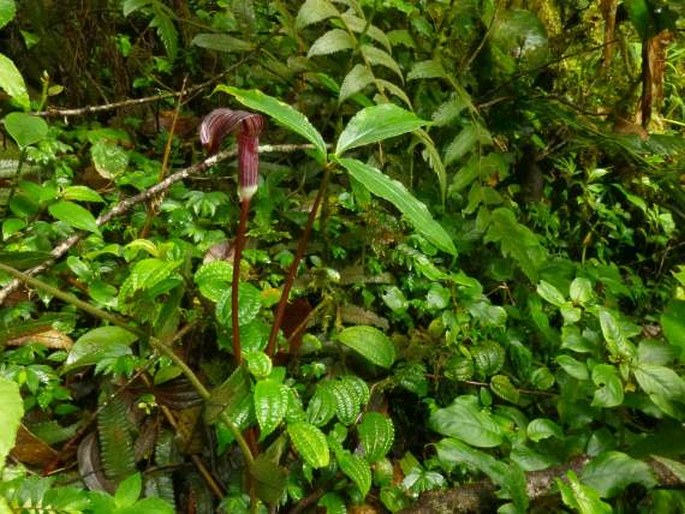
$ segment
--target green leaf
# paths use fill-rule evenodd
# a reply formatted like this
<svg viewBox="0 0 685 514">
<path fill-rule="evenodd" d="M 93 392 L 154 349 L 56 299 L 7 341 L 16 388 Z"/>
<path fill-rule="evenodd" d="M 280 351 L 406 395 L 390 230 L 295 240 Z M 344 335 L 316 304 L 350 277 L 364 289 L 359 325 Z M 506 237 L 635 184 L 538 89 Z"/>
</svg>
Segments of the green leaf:
<svg viewBox="0 0 685 514">
<path fill-rule="evenodd" d="M 248 370 L 255 378 L 259 380 L 267 378 L 271 374 L 273 367 L 271 359 L 268 355 L 261 351 L 245 351 L 244 356 Z"/>
<path fill-rule="evenodd" d="M 205 419 L 208 424 L 215 423 L 224 411 L 237 426 L 245 429 L 254 417 L 253 403 L 249 373 L 241 366 L 236 369 L 222 384 L 212 390 L 209 399 L 207 400 L 205 412 Z"/>
<path fill-rule="evenodd" d="M 451 238 L 438 222 L 432 217 L 427 207 L 410 193 L 403 184 L 388 177 L 376 168 L 363 163 L 357 160 L 344 158 L 339 160 L 340 164 L 348 171 L 353 178 L 362 184 L 373 194 L 390 202 L 402 213 L 418 232 L 424 236 L 433 244 L 440 249 L 452 255 L 456 255 L 457 251 Z"/>
<path fill-rule="evenodd" d="M 389 452 L 394 440 L 394 427 L 392 421 L 388 418 L 377 412 L 367 412 L 363 417 L 361 422 L 357 428 L 361 445 L 364 450 L 366 459 L 371 464 L 383 458 Z"/>
<path fill-rule="evenodd" d="M 330 458 L 328 444 L 325 436 L 321 430 L 314 426 L 304 421 L 299 421 L 294 423 L 289 424 L 287 430 L 294 447 L 307 464 L 316 469 L 328 466 Z"/>
<path fill-rule="evenodd" d="M 339 101 L 341 103 L 354 94 L 359 92 L 374 81 L 374 76 L 370 69 L 362 64 L 356 64 L 344 78 L 340 88 L 339 97 Z"/>
<path fill-rule="evenodd" d="M 20 425 L 24 412 L 23 402 L 20 394 L 18 385 L 14 382 L 0 376 L 0 417 L 3 423 L 3 428 L 0 432 L 0 470 L 4 469 L 6 458 L 15 443 L 16 435 Z"/>
<path fill-rule="evenodd" d="M 680 401 L 685 401 L 685 381 L 673 369 L 663 366 L 656 365 L 640 362 L 633 371 L 636 379 L 641 388 L 648 394 L 661 396 L 668 399 Z"/>
<path fill-rule="evenodd" d="M 306 412 L 308 421 L 313 424 L 320 427 L 326 424 L 335 416 L 337 403 L 336 398 L 331 387 L 327 385 L 328 381 L 317 384 L 315 392 L 309 401 Z"/>
<path fill-rule="evenodd" d="M 339 12 L 329 0 L 306 0 L 302 6 L 301 6 L 296 19 L 296 28 L 301 29 L 307 26 L 324 20 L 333 17 L 339 16 Z"/>
<path fill-rule="evenodd" d="M 360 325 L 346 328 L 339 333 L 337 338 L 341 343 L 357 352 L 372 363 L 384 368 L 390 368 L 395 360 L 395 349 L 391 340 L 381 331 L 373 327 Z"/>
<path fill-rule="evenodd" d="M 581 381 L 590 379 L 586 363 L 579 361 L 571 356 L 562 354 L 557 356 L 555 360 L 563 369 L 567 374 Z"/>
<path fill-rule="evenodd" d="M 356 39 L 346 31 L 341 29 L 334 29 L 327 32 L 320 37 L 310 46 L 307 57 L 311 57 L 319 55 L 327 55 L 341 51 L 354 49 L 356 45 Z"/>
<path fill-rule="evenodd" d="M 427 60 L 414 63 L 410 71 L 407 76 L 407 80 L 427 79 L 438 78 L 446 78 L 447 74 L 440 62 L 436 60 Z"/>
<path fill-rule="evenodd" d="M 545 300 L 550 303 L 558 307 L 565 305 L 566 300 L 563 294 L 551 284 L 543 280 L 538 283 L 537 290 L 538 294 Z"/>
<path fill-rule="evenodd" d="M 317 503 L 317 507 L 322 507 L 326 509 L 324 514 L 347 514 L 346 506 L 344 500 L 336 493 L 332 492 L 328 492 L 321 497 Z"/>
<path fill-rule="evenodd" d="M 262 440 L 274 431 L 284 418 L 287 408 L 289 398 L 287 386 L 271 379 L 266 379 L 257 382 L 254 392 L 254 407 L 255 413 L 260 429 L 260 440 Z"/>
<path fill-rule="evenodd" d="M 591 282 L 589 279 L 582 277 L 577 277 L 572 282 L 570 286 L 570 297 L 574 304 L 581 305 L 585 305 L 591 301 L 594 297 L 593 287 Z"/>
<path fill-rule="evenodd" d="M 507 401 L 514 404 L 518 404 L 520 400 L 520 394 L 518 389 L 513 385 L 508 377 L 504 375 L 496 375 L 491 377 L 490 384 L 490 388 L 494 394 Z"/>
<path fill-rule="evenodd" d="M 75 185 L 71 186 L 67 186 L 62 193 L 62 198 L 65 200 L 70 200 L 102 203 L 104 201 L 100 194 L 86 186 Z"/>
<path fill-rule="evenodd" d="M 685 361 L 685 301 L 681 300 L 672 300 L 663 312 L 660 319 L 664 335 L 670 344 L 680 349 L 680 357 L 681 361 Z"/>
<path fill-rule="evenodd" d="M 636 353 L 635 349 L 627 339 L 623 329 L 611 312 L 606 309 L 601 309 L 599 312 L 600 325 L 604 339 L 607 344 L 607 348 L 613 357 L 617 358 L 630 359 L 634 357 Z"/>
<path fill-rule="evenodd" d="M 26 113 L 15 112 L 7 115 L 4 119 L 5 128 L 10 135 L 21 149 L 25 148 L 41 141 L 47 136 L 48 130 L 48 125 L 43 119 Z"/>
<path fill-rule="evenodd" d="M 370 490 L 372 478 L 371 470 L 369 464 L 361 458 L 355 455 L 350 454 L 347 450 L 336 455 L 339 466 L 343 473 L 351 479 L 359 489 L 362 495 L 362 499 L 366 497 Z"/>
<path fill-rule="evenodd" d="M 8 23 L 15 17 L 16 13 L 16 6 L 14 0 L 0 0 L 0 28 L 4 27 Z"/>
<path fill-rule="evenodd" d="M 129 161 L 129 156 L 127 152 L 109 139 L 102 138 L 96 141 L 92 146 L 90 151 L 94 166 L 99 175 L 107 179 L 112 180 L 125 172 Z"/>
<path fill-rule="evenodd" d="M 476 147 L 476 145 L 484 146 L 488 146 L 492 145 L 492 139 L 490 133 L 478 123 L 472 123 L 465 126 L 462 130 L 446 148 L 444 162 L 448 165 L 461 158 Z"/>
<path fill-rule="evenodd" d="M 282 125 L 292 131 L 300 135 L 313 144 L 315 148 L 320 161 L 324 161 L 327 153 L 326 145 L 321 135 L 303 114 L 283 102 L 265 94 L 258 90 L 244 90 L 229 86 L 220 85 L 214 90 L 225 92 L 233 96 L 241 103 L 249 108 L 265 113 Z"/>
<path fill-rule="evenodd" d="M 269 460 L 267 453 L 260 453 L 251 465 L 249 470 L 251 475 L 255 482 L 256 491 L 259 498 L 266 503 L 273 505 L 279 502 L 282 496 L 288 481 L 288 471 L 284 468 Z"/>
<path fill-rule="evenodd" d="M 119 508 L 123 508 L 135 504 L 140 495 L 142 490 L 142 481 L 140 473 L 135 473 L 121 482 L 114 495 L 115 505 Z"/>
<path fill-rule="evenodd" d="M 360 50 L 363 57 L 372 65 L 384 66 L 392 71 L 401 79 L 403 78 L 401 70 L 398 64 L 389 53 L 374 46 L 370 45 L 361 45 Z"/>
<path fill-rule="evenodd" d="M 553 436 L 558 439 L 563 439 L 563 433 L 558 424 L 551 420 L 546 418 L 538 418 L 531 421 L 528 425 L 526 430 L 528 438 L 534 442 L 538 442 Z"/>
<path fill-rule="evenodd" d="M 222 260 L 217 260 L 202 265 L 195 274 L 194 280 L 201 294 L 209 300 L 216 302 L 225 294 L 226 289 L 231 287 L 233 270 L 232 269 L 232 263 Z"/>
<path fill-rule="evenodd" d="M 388 103 L 365 108 L 358 112 L 348 123 L 338 139 L 335 152 L 336 156 L 340 156 L 348 150 L 394 137 L 416 130 L 428 122 L 419 118 L 413 113 L 393 104 Z"/>
<path fill-rule="evenodd" d="M 138 336 L 118 326 L 105 326 L 93 329 L 82 335 L 74 344 L 70 350 L 65 363 L 65 371 L 84 366 L 94 365 L 104 359 L 110 359 L 132 354 L 130 345 L 138 339 Z"/>
<path fill-rule="evenodd" d="M 75 203 L 67 201 L 60 201 L 49 206 L 48 210 L 53 217 L 77 229 L 83 230 L 95 233 L 99 232 L 98 226 L 92 213 L 83 207 Z"/>
<path fill-rule="evenodd" d="M 255 46 L 254 44 L 234 37 L 227 34 L 207 33 L 200 33 L 195 36 L 191 42 L 191 44 L 206 49 L 229 53 L 238 52 L 245 52 L 253 50 Z"/>
<path fill-rule="evenodd" d="M 49 252 L 33 251 L 22 251 L 16 252 L 4 251 L 0 251 L 0 263 L 10 266 L 16 269 L 23 270 L 39 265 L 52 258 L 52 256 Z"/>
<path fill-rule="evenodd" d="M 460 396 L 450 406 L 437 410 L 430 416 L 428 424 L 431 429 L 443 435 L 455 437 L 473 446 L 486 448 L 500 445 L 505 439 L 501 428 L 488 412 L 479 411 L 474 397 Z"/>
<path fill-rule="evenodd" d="M 580 483 L 574 471 L 571 470 L 566 473 L 567 483 L 559 478 L 555 478 L 555 482 L 561 494 L 562 500 L 565 505 L 575 510 L 580 514 L 611 514 L 613 511 L 610 505 L 602 501 L 596 490 Z"/>
<path fill-rule="evenodd" d="M 595 385 L 601 388 L 596 390 L 593 397 L 592 406 L 608 408 L 619 406 L 623 403 L 624 396 L 623 385 L 614 366 L 606 364 L 598 364 L 592 370 L 592 379 Z"/>
<path fill-rule="evenodd" d="M 24 80 L 21 74 L 11 59 L 0 53 L 0 89 L 4 90 L 10 97 L 20 105 L 23 109 L 28 110 L 30 107 L 30 100 Z"/>
<path fill-rule="evenodd" d="M 581 477 L 583 483 L 596 489 L 602 497 L 608 498 L 614 496 L 631 484 L 636 483 L 642 484 L 645 488 L 650 489 L 656 485 L 656 481 L 648 464 L 639 460 L 630 457 L 624 453 L 616 451 L 609 451 L 601 454 L 596 457 L 584 467 Z"/>
<path fill-rule="evenodd" d="M 238 321 L 240 326 L 246 325 L 255 319 L 261 308 L 261 295 L 259 290 L 254 286 L 248 283 L 240 283 L 238 289 Z M 232 290 L 228 287 L 219 299 L 216 305 L 216 316 L 217 320 L 226 327 L 232 327 Z"/>
</svg>

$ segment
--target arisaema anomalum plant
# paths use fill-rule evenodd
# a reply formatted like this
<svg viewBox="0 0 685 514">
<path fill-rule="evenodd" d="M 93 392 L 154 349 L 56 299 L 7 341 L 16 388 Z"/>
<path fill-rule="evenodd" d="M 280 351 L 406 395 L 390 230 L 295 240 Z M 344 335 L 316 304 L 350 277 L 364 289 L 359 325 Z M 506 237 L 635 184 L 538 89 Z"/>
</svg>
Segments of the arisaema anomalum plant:
<svg viewBox="0 0 685 514">
<path fill-rule="evenodd" d="M 204 118 L 200 126 L 200 142 L 210 155 L 215 154 L 226 136 L 231 133 L 236 133 L 238 148 L 238 194 L 241 206 L 239 226 L 235 242 L 235 250 L 233 264 L 232 303 L 232 332 L 234 357 L 239 364 L 242 360 L 238 317 L 238 294 L 240 263 L 245 237 L 250 200 L 256 192 L 258 187 L 259 156 L 258 152 L 259 138 L 264 126 L 264 118 L 260 115 L 240 110 L 234 110 L 226 108 L 218 108 Z"/>
</svg>

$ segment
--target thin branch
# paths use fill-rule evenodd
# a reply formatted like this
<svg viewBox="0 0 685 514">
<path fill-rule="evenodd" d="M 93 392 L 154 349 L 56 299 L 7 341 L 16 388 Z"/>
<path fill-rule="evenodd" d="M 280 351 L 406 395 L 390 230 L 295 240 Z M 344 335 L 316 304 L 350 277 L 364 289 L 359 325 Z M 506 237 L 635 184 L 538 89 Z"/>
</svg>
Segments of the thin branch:
<svg viewBox="0 0 685 514">
<path fill-rule="evenodd" d="M 175 183 L 191 176 L 199 174 L 219 163 L 237 155 L 237 150 L 231 149 L 216 154 L 202 161 L 169 176 L 161 182 L 134 196 L 123 200 L 116 205 L 109 211 L 95 219 L 98 227 L 102 226 L 114 218 L 127 212 L 136 205 L 146 201 L 167 190 Z M 39 265 L 24 272 L 28 276 L 34 276 L 47 270 L 60 258 L 89 233 L 78 232 L 60 243 L 51 252 L 51 258 Z M 259 153 L 289 153 L 304 150 L 313 149 L 314 145 L 308 144 L 297 145 L 291 144 L 265 145 L 259 147 Z M 21 284 L 20 280 L 14 279 L 0 290 L 0 306 L 4 303 L 10 294 L 16 290 Z"/>
</svg>

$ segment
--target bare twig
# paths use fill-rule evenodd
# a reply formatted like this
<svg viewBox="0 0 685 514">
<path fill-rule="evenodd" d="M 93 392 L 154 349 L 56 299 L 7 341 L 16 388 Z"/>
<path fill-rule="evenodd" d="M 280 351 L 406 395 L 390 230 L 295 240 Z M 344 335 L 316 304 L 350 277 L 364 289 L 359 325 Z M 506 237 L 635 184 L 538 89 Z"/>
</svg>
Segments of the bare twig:
<svg viewBox="0 0 685 514">
<path fill-rule="evenodd" d="M 216 154 L 187 168 L 178 171 L 152 187 L 132 197 L 122 200 L 109 211 L 95 219 L 98 227 L 104 225 L 114 218 L 127 212 L 133 207 L 154 197 L 160 193 L 169 189 L 173 184 L 191 176 L 199 174 L 219 163 L 237 155 L 237 150 L 231 149 Z M 51 258 L 39 265 L 24 272 L 29 276 L 33 276 L 47 270 L 60 258 L 64 255 L 88 233 L 79 232 L 64 240 L 51 251 Z M 260 153 L 289 153 L 302 150 L 313 149 L 313 145 L 307 144 L 299 145 L 286 144 L 282 145 L 264 145 L 259 147 Z M 4 303 L 9 295 L 20 286 L 21 281 L 14 279 L 0 290 L 0 306 Z"/>
</svg>

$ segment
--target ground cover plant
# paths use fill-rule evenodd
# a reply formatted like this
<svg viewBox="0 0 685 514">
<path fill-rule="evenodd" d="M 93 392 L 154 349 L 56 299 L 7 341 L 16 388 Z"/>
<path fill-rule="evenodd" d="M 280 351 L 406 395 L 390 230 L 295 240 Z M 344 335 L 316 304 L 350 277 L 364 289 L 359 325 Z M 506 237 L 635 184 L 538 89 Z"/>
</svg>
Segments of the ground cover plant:
<svg viewBox="0 0 685 514">
<path fill-rule="evenodd" d="M 566 2 L 552 0 L 500 1 L 307 0 L 303 2 L 115 0 L 52 3 L 0 0 L 0 105 L 4 140 L 0 160 L 0 342 L 0 417 L 7 428 L 0 435 L 0 512 L 331 512 L 681 512 L 685 505 L 685 431 L 685 257 L 684 226 L 682 2 L 654 0 Z"/>
</svg>

